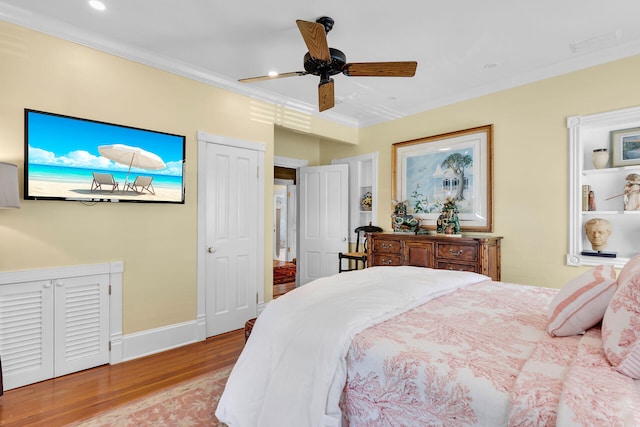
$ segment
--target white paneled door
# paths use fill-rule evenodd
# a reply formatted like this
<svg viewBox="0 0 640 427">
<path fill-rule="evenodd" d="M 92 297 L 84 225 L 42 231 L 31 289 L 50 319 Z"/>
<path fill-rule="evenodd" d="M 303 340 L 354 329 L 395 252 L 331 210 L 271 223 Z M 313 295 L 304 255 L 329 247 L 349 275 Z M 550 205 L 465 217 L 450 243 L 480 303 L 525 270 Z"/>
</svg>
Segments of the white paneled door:
<svg viewBox="0 0 640 427">
<path fill-rule="evenodd" d="M 348 251 L 348 164 L 339 164 L 327 166 L 303 167 L 298 170 L 299 210 L 299 239 L 298 250 L 299 254 L 298 271 L 299 280 L 297 285 L 303 285 L 315 279 L 338 273 L 338 253 Z"/>
<path fill-rule="evenodd" d="M 206 321 L 207 337 L 243 327 L 246 320 L 256 317 L 257 307 L 257 294 L 258 274 L 263 274 L 258 268 L 258 216 L 264 207 L 258 206 L 260 189 L 258 154 L 255 150 L 221 144 L 206 143 L 206 214 L 205 224 L 206 252 L 205 256 L 206 272 Z"/>
</svg>

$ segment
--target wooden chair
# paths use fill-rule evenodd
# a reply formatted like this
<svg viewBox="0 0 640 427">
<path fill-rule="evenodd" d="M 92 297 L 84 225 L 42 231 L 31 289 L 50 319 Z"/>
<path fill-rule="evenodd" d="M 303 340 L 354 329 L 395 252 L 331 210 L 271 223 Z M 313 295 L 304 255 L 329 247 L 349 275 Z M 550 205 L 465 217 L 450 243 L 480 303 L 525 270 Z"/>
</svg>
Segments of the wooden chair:
<svg viewBox="0 0 640 427">
<path fill-rule="evenodd" d="M 339 272 L 357 270 L 358 268 L 358 263 L 361 262 L 364 269 L 367 261 L 366 250 L 366 233 L 371 232 L 383 232 L 382 228 L 376 226 L 368 225 L 366 226 L 360 226 L 355 229 L 356 236 L 356 246 L 354 252 L 340 253 L 338 254 L 339 260 Z M 354 261 L 354 268 L 349 267 L 345 269 L 342 268 L 342 260 L 345 259 Z M 362 233 L 363 235 L 363 248 L 361 252 L 360 248 L 360 238 Z"/>
</svg>

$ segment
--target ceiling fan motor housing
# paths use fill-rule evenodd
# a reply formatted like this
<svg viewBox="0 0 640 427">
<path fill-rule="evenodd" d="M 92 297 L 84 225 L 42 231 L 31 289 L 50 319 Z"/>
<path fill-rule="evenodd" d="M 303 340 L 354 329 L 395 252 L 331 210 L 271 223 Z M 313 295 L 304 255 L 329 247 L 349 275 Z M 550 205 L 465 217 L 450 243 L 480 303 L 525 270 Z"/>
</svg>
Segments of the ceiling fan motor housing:
<svg viewBox="0 0 640 427">
<path fill-rule="evenodd" d="M 310 74 L 320 76 L 323 81 L 328 79 L 331 76 L 341 73 L 346 63 L 346 56 L 342 51 L 333 48 L 329 48 L 331 58 L 331 62 L 321 61 L 312 57 L 308 51 L 304 57 L 304 69 Z"/>
<path fill-rule="evenodd" d="M 331 18 L 326 16 L 322 16 L 322 17 L 317 18 L 315 22 L 320 24 L 324 26 L 325 32 L 325 34 L 328 34 L 331 30 L 332 29 L 334 24 L 334 20 Z"/>
</svg>

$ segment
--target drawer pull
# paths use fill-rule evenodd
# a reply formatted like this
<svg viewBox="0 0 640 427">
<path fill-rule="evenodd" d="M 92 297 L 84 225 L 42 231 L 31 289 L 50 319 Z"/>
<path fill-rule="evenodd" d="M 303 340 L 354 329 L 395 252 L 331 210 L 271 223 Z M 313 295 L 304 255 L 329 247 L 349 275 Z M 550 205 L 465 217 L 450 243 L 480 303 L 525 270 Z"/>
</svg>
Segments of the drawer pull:
<svg viewBox="0 0 640 427">
<path fill-rule="evenodd" d="M 381 245 L 382 248 L 385 249 L 391 249 L 392 247 L 392 243 L 386 243 L 382 242 Z"/>
<path fill-rule="evenodd" d="M 383 259 L 382 259 L 381 263 L 384 265 L 390 265 L 392 264 L 392 260 L 390 259 L 387 260 Z"/>
<path fill-rule="evenodd" d="M 457 257 L 458 256 L 459 256 L 464 252 L 462 251 L 464 250 L 460 249 L 456 252 L 455 252 L 451 249 L 449 249 L 450 254 Z"/>
</svg>

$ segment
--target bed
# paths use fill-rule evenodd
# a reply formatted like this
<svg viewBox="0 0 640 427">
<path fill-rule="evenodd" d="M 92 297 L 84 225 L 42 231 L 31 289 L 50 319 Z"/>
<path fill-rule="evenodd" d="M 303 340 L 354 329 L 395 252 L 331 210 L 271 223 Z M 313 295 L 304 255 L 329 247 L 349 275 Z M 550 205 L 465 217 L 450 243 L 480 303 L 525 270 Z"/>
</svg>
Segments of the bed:
<svg viewBox="0 0 640 427">
<path fill-rule="evenodd" d="M 627 352 L 613 367 L 607 344 L 617 333 L 606 328 L 598 311 L 608 311 L 620 291 L 624 270 L 616 280 L 614 269 L 597 268 L 585 273 L 562 290 L 495 282 L 480 274 L 413 267 L 374 267 L 316 280 L 269 303 L 256 322 L 245 348 L 233 369 L 216 411 L 216 416 L 231 427 L 258 426 L 598 426 L 640 426 L 640 386 L 633 359 L 629 365 Z M 640 351 L 640 336 L 625 337 L 631 349 Z M 619 323 L 629 319 L 617 311 L 609 316 Z M 636 276 L 625 275 L 627 281 L 640 275 L 640 258 Z M 640 289 L 634 297 L 640 302 Z"/>
</svg>

